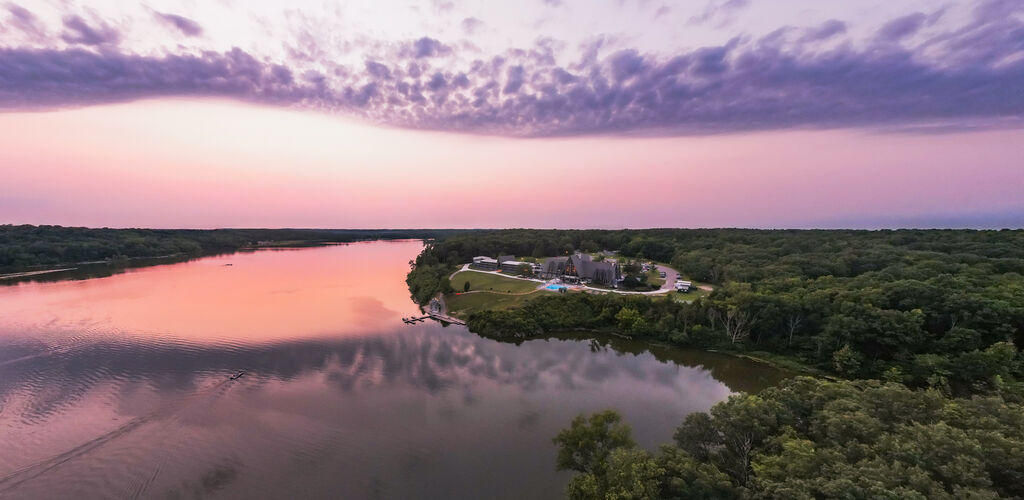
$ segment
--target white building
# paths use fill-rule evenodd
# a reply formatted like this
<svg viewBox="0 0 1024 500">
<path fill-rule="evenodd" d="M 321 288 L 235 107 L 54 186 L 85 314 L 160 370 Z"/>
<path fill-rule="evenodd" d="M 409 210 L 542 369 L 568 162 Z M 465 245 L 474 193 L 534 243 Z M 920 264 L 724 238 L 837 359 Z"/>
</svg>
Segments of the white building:
<svg viewBox="0 0 1024 500">
<path fill-rule="evenodd" d="M 485 256 L 478 256 L 473 258 L 473 262 L 470 267 L 482 270 L 493 271 L 498 269 L 498 260 Z"/>
<path fill-rule="evenodd" d="M 501 262 L 500 267 L 501 271 L 513 274 L 520 274 L 520 266 L 528 266 L 532 271 L 533 267 L 531 263 L 519 261 L 511 260 L 506 260 Z"/>
</svg>

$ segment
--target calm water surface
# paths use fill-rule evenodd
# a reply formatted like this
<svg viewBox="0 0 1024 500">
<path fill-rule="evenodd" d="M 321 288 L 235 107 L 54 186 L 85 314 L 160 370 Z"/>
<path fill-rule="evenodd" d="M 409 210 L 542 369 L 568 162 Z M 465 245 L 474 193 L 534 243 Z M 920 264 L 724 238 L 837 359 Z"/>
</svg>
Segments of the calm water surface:
<svg viewBox="0 0 1024 500">
<path fill-rule="evenodd" d="M 139 269 L 107 277 L 76 281 L 26 282 L 0 288 L 0 498 L 559 498 L 569 474 L 555 472 L 552 438 L 575 414 L 615 407 L 626 416 L 643 446 L 666 442 L 686 413 L 704 410 L 738 390 L 756 390 L 779 380 L 783 375 L 767 367 L 713 354 L 566 338 L 530 341 L 517 345 L 481 338 L 460 327 L 432 324 L 404 325 L 399 318 L 418 312 L 403 281 L 409 262 L 423 247 L 420 242 L 402 241 L 252 252 Z M 234 381 L 227 378 L 241 369 L 247 375 Z"/>
</svg>

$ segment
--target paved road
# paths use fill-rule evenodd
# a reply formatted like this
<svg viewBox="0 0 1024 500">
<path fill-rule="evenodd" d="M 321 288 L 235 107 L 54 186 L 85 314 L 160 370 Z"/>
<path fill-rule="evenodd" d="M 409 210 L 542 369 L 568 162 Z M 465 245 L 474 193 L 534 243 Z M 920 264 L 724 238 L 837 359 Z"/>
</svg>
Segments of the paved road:
<svg viewBox="0 0 1024 500">
<path fill-rule="evenodd" d="M 662 285 L 659 291 L 671 291 L 675 289 L 675 283 L 679 273 L 675 270 L 666 266 L 656 265 L 656 269 L 660 272 L 665 272 L 666 276 Z"/>
</svg>

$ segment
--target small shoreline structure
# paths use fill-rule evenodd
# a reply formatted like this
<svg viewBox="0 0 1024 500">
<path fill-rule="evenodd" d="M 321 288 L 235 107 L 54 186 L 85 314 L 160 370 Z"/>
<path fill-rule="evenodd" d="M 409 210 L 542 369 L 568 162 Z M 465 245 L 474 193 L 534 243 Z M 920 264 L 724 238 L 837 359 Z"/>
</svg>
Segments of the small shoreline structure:
<svg viewBox="0 0 1024 500">
<path fill-rule="evenodd" d="M 402 321 L 407 324 L 415 324 L 430 319 L 445 323 L 460 325 L 466 325 L 466 321 L 443 314 L 437 313 L 432 313 L 427 315 L 407 318 L 403 317 Z"/>
<path fill-rule="evenodd" d="M 431 299 L 429 306 L 429 312 L 425 315 L 406 318 L 402 318 L 403 322 L 407 324 L 413 324 L 430 319 L 444 323 L 466 326 L 466 321 L 448 315 L 446 306 L 442 295 Z"/>
</svg>

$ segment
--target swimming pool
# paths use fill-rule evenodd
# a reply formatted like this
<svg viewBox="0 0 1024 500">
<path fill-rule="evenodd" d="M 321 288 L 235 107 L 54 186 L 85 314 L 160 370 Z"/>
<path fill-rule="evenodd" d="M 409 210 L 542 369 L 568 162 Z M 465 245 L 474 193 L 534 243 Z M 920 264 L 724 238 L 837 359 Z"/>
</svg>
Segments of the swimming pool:
<svg viewBox="0 0 1024 500">
<path fill-rule="evenodd" d="M 558 291 L 558 290 L 566 288 L 564 285 L 560 285 L 552 284 L 545 287 L 546 289 Z"/>
</svg>

